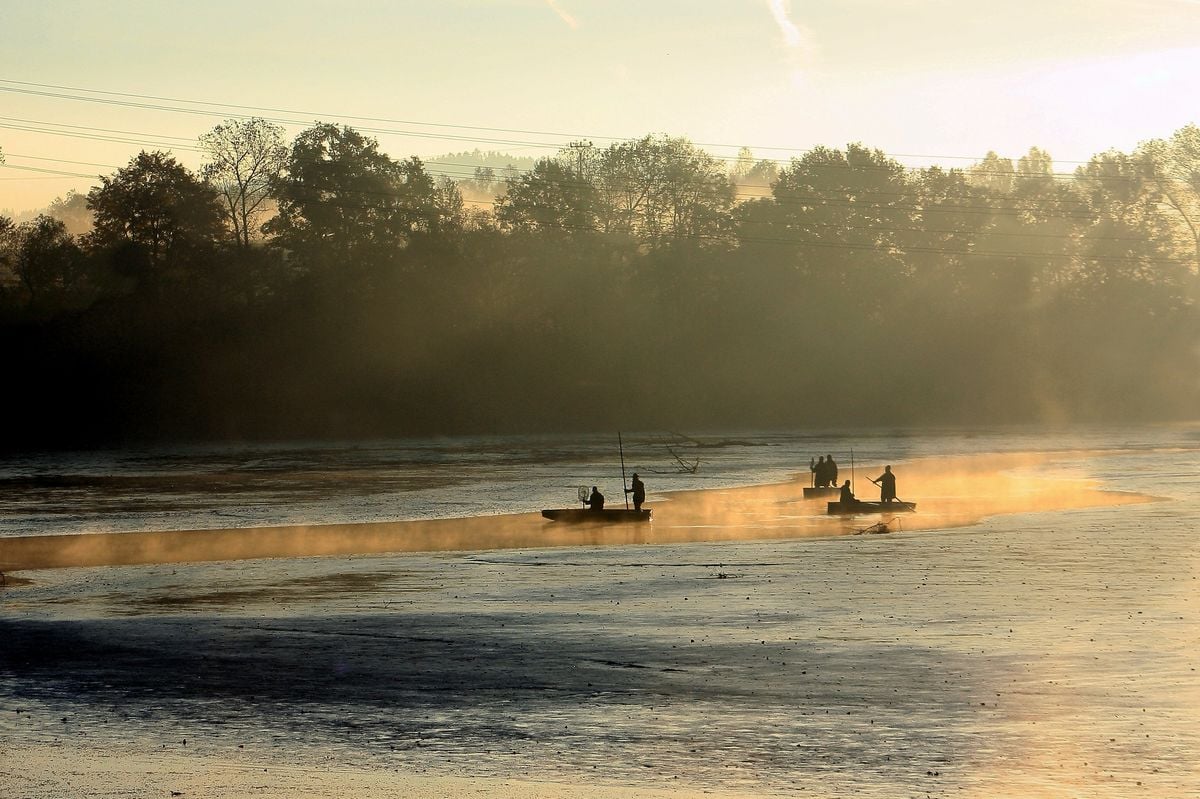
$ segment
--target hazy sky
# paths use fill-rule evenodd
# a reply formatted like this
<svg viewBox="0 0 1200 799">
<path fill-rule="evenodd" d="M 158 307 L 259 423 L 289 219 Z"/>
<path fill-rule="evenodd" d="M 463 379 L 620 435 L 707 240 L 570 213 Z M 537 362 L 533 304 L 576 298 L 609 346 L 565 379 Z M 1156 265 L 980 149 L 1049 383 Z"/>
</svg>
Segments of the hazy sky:
<svg viewBox="0 0 1200 799">
<path fill-rule="evenodd" d="M 359 0 L 208 0 L 198 3 L 151 0 L 4 0 L 0 23 L 0 147 L 8 161 L 0 170 L 0 210 L 39 207 L 70 189 L 85 190 L 96 180 L 17 169 L 27 167 L 92 175 L 112 173 L 141 148 L 171 149 L 188 166 L 199 166 L 195 138 L 234 112 L 291 120 L 289 136 L 318 119 L 382 129 L 374 134 L 389 154 L 430 156 L 477 148 L 541 155 L 576 137 L 600 143 L 652 133 L 682 134 L 724 156 L 747 144 L 761 157 L 784 158 L 817 144 L 866 143 L 919 165 L 910 155 L 977 158 L 990 149 L 1016 157 L 1033 144 L 1049 149 L 1063 171 L 1109 147 L 1126 150 L 1200 119 L 1200 6 L 1197 0 L 865 0 Z M 200 113 L 132 107 L 112 102 L 189 108 Z M 61 95 L 106 99 L 108 103 L 73 100 Z M 235 105 L 242 109 L 202 106 L 197 101 Z"/>
</svg>

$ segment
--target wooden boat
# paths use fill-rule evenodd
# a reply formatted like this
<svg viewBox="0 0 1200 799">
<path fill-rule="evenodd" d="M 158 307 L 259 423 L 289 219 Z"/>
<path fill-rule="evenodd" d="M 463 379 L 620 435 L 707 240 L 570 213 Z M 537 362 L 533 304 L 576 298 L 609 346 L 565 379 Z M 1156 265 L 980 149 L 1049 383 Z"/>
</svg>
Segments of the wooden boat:
<svg viewBox="0 0 1200 799">
<path fill-rule="evenodd" d="M 607 508 L 596 510 L 586 507 L 589 497 L 589 492 L 586 486 L 579 486 L 578 491 L 578 498 L 584 507 L 564 509 L 543 509 L 542 514 L 547 520 L 573 523 L 594 523 L 607 524 L 614 523 L 647 522 L 651 521 L 651 509 L 638 510 L 629 508 L 628 498 L 625 502 L 625 508 Z M 618 432 L 618 441 L 621 464 L 621 476 L 622 488 L 626 486 L 623 447 L 623 440 Z"/>
<path fill-rule="evenodd" d="M 803 487 L 803 495 L 805 499 L 816 499 L 832 497 L 837 497 L 840 493 L 840 488 L 833 486 L 828 487 Z"/>
<path fill-rule="evenodd" d="M 888 503 L 857 500 L 851 503 L 843 503 L 839 501 L 832 501 L 827 503 L 827 514 L 832 515 L 847 515 L 873 513 L 915 512 L 917 503 L 894 501 Z"/>
<path fill-rule="evenodd" d="M 548 509 L 542 510 L 543 517 L 551 520 L 572 523 L 616 523 L 647 522 L 651 520 L 651 509 L 638 510 L 621 508 L 605 509 L 597 511 L 584 508 L 571 508 L 569 509 Z"/>
</svg>

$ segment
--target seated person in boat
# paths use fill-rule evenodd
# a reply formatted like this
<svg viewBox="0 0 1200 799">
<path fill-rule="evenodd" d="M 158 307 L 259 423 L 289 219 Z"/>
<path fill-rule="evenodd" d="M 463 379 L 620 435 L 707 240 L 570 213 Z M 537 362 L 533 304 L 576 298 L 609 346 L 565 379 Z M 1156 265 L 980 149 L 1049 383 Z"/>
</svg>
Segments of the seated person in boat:
<svg viewBox="0 0 1200 799">
<path fill-rule="evenodd" d="M 896 479 L 891 470 L 891 465 L 886 465 L 884 473 L 876 478 L 871 481 L 881 487 L 881 503 L 890 503 L 896 499 Z"/>
<path fill-rule="evenodd" d="M 588 505 L 590 510 L 597 511 L 603 511 L 605 499 L 603 495 L 596 486 L 593 486 L 591 493 L 588 499 L 583 502 Z"/>
<path fill-rule="evenodd" d="M 839 502 L 844 505 L 850 505 L 854 504 L 858 501 L 852 492 L 850 480 L 846 479 L 840 489 Z"/>
<path fill-rule="evenodd" d="M 635 511 L 640 511 L 642 503 L 645 501 L 645 488 L 644 484 L 639 478 L 638 473 L 633 473 L 631 480 L 631 487 L 624 490 L 626 494 L 632 494 L 632 499 Z"/>
</svg>

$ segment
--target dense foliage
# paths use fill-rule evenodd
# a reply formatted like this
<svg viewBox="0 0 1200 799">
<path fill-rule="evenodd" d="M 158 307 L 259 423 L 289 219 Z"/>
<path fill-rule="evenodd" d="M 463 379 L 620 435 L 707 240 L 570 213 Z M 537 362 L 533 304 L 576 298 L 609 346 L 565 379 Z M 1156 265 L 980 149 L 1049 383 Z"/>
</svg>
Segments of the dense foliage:
<svg viewBox="0 0 1200 799">
<path fill-rule="evenodd" d="M 785 164 L 755 160 L 747 150 L 728 165 L 682 138 L 650 136 L 601 148 L 580 142 L 502 181 L 479 170 L 470 190 L 493 186 L 495 198 L 483 207 L 414 158 L 397 162 L 355 129 L 318 123 L 285 147 L 277 129 L 259 120 L 227 123 L 200 138 L 210 161 L 195 175 L 164 152 L 141 153 L 85 196 L 93 228 L 77 232 L 84 199 L 75 194 L 21 226 L 0 217 L 0 312 L 12 446 L 113 443 L 134 439 L 392 435 L 501 431 L 932 424 L 1177 419 L 1195 415 L 1199 386 L 1200 129 L 1190 126 L 1130 153 L 1106 152 L 1064 175 L 1035 147 L 1015 164 L 992 153 L 969 169 L 911 169 L 869 147 L 816 148 Z"/>
</svg>

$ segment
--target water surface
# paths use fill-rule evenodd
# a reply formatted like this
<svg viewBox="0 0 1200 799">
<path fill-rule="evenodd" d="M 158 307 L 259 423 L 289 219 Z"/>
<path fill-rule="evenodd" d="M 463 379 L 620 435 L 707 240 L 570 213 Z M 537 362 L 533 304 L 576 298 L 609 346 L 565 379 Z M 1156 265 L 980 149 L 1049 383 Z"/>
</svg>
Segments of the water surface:
<svg viewBox="0 0 1200 799">
<path fill-rule="evenodd" d="M 229 775 L 285 768 L 310 789 L 332 772 L 395 774 L 400 797 L 404 773 L 549 780 L 596 787 L 623 786 L 762 796 L 1188 797 L 1200 794 L 1200 544 L 1200 443 L 1188 427 L 1069 436 L 929 435 L 865 440 L 863 462 L 1042 448 L 1057 453 L 1034 481 L 1083 474 L 1113 489 L 1152 494 L 1158 502 L 992 516 L 970 527 L 817 538 L 248 561 L 35 572 L 34 584 L 0 592 L 0 742 L 18 758 L 0 759 L 0 780 L 37 799 L 62 794 L 54 769 L 78 774 L 90 755 L 132 757 L 137 768 L 81 770 L 91 796 L 118 796 L 172 787 L 155 764 L 184 762 L 198 774 Z M 710 487 L 782 476 L 809 450 L 833 449 L 807 439 L 769 436 L 765 446 L 723 447 L 713 459 Z M 523 463 L 510 475 L 506 465 L 481 465 L 479 475 L 514 488 L 513 507 L 523 508 L 519 476 L 555 472 L 554 466 Z M 600 445 L 592 462 L 570 447 L 560 463 L 576 464 L 564 491 L 603 460 Z M 352 502 L 313 501 L 332 517 Z M 47 764 L 35 778 L 26 764 Z"/>
</svg>

